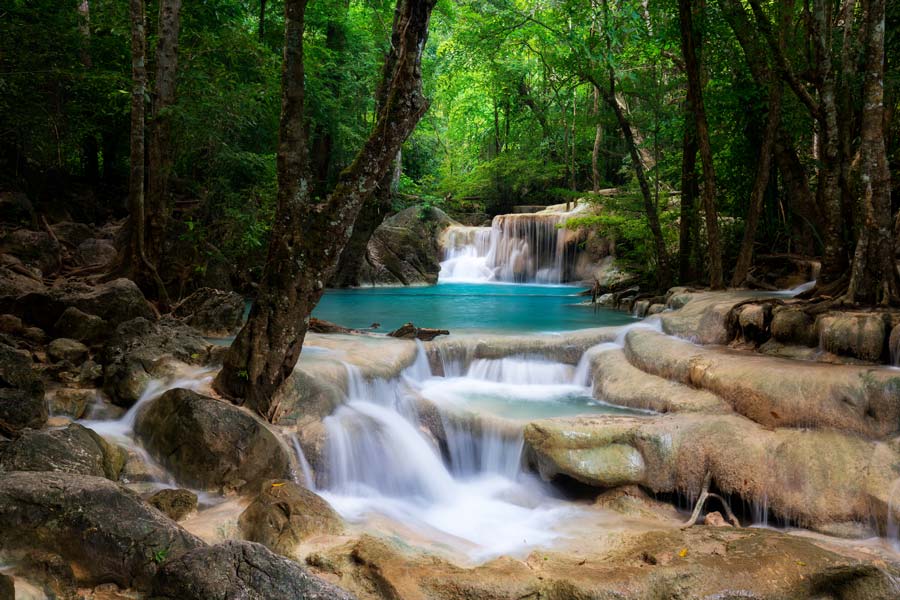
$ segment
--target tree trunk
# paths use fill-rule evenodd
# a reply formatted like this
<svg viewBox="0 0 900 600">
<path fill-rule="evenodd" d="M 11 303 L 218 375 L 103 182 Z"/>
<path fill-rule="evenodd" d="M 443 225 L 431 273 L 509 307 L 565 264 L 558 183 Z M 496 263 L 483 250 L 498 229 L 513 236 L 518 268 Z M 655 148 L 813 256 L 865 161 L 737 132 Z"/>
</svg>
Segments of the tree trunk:
<svg viewBox="0 0 900 600">
<path fill-rule="evenodd" d="M 683 284 L 697 279 L 696 240 L 693 235 L 697 229 L 697 200 L 699 196 L 699 185 L 696 169 L 696 159 L 698 150 L 694 122 L 689 99 L 686 100 L 684 125 L 681 182 L 679 241 L 679 282 Z"/>
<path fill-rule="evenodd" d="M 691 0 L 678 0 L 683 55 L 688 82 L 688 94 L 694 115 L 697 139 L 703 172 L 702 198 L 706 217 L 706 226 L 708 242 L 710 285 L 711 289 L 721 289 L 723 285 L 722 252 L 716 208 L 715 172 L 704 103 L 698 50 L 695 46 L 695 39 Z"/>
<path fill-rule="evenodd" d="M 260 0 L 259 16 L 258 31 L 258 38 L 260 42 L 263 42 L 265 38 L 265 30 L 266 8 L 266 0 Z"/>
<path fill-rule="evenodd" d="M 869 303 L 891 304 L 900 300 L 900 285 L 896 265 L 891 204 L 891 180 L 885 144 L 884 127 L 884 100 L 883 96 L 885 16 L 885 0 L 868 0 L 868 12 L 866 22 L 866 60 L 860 147 L 862 191 L 858 242 L 856 247 L 846 299 L 850 302 L 863 301 Z"/>
<path fill-rule="evenodd" d="M 422 92 L 421 55 L 427 38 L 429 19 L 436 0 L 398 0 L 393 24 L 392 47 L 397 57 L 394 68 L 382 71 L 386 102 L 381 108 L 374 128 L 351 166 L 343 171 L 334 189 L 325 198 L 311 197 L 303 101 L 303 35 L 306 0 L 286 0 L 282 114 L 278 155 L 278 201 L 266 266 L 250 316 L 229 350 L 214 386 L 228 398 L 241 399 L 270 421 L 277 421 L 280 412 L 276 392 L 293 370 L 301 351 L 311 313 L 335 269 L 361 207 L 371 196 L 428 105 Z"/>
<path fill-rule="evenodd" d="M 129 196 L 130 253 L 129 251 L 131 273 L 140 272 L 143 268 L 142 258 L 145 258 L 144 243 L 144 185 L 145 169 L 144 165 L 145 143 L 145 99 L 147 83 L 146 60 L 146 40 L 144 6 L 143 0 L 130 0 L 132 71 L 131 113 Z"/>
<path fill-rule="evenodd" d="M 740 287 L 747 278 L 752 259 L 757 228 L 762 211 L 765 194 L 771 178 L 771 162 L 780 121 L 782 90 L 780 81 L 772 84 L 769 101 L 769 109 L 762 143 L 760 148 L 756 174 L 746 218 L 744 235 L 731 282 L 732 287 Z"/>
<path fill-rule="evenodd" d="M 163 251 L 167 224 L 171 211 L 169 196 L 169 185 L 172 167 L 172 153 L 170 135 L 171 123 L 170 108 L 175 104 L 178 46 L 181 0 L 159 0 L 158 37 L 155 59 L 156 66 L 151 120 L 149 125 L 148 166 L 148 187 L 145 208 L 147 257 L 154 266 L 158 264 Z"/>
<path fill-rule="evenodd" d="M 598 193 L 600 189 L 601 177 L 599 169 L 599 157 L 603 139 L 603 133 L 602 126 L 600 122 L 599 106 L 600 93 L 597 87 L 593 85 L 593 109 L 592 114 L 597 121 L 591 161 L 592 177 L 592 188 L 594 193 Z"/>
</svg>

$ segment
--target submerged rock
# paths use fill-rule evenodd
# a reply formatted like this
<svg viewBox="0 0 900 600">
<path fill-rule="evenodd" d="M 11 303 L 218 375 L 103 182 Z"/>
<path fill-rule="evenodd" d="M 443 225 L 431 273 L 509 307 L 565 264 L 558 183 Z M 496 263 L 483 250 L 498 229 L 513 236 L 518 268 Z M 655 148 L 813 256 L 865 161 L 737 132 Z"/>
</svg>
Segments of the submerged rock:
<svg viewBox="0 0 900 600">
<path fill-rule="evenodd" d="M 10 556 L 37 550 L 57 555 L 70 564 L 79 583 L 91 585 L 111 582 L 123 587 L 146 588 L 162 562 L 176 558 L 189 550 L 202 546 L 203 542 L 181 528 L 130 491 L 102 477 L 46 472 L 0 472 L 0 549 Z"/>
<path fill-rule="evenodd" d="M 35 431 L 27 431 L 8 446 L 0 456 L 0 469 L 8 471 L 26 471 L 59 472 L 104 477 L 113 481 L 117 480 L 125 461 L 125 452 L 118 447 L 108 442 L 91 430 L 74 423 L 62 429 Z"/>
<path fill-rule="evenodd" d="M 156 399 L 139 415 L 134 430 L 148 451 L 170 471 L 177 480 L 193 487 L 212 490 L 248 490 L 266 480 L 290 477 L 290 460 L 286 449 L 275 435 L 263 424 L 248 413 L 226 402 L 207 397 L 186 389 L 172 389 Z"/>
<path fill-rule="evenodd" d="M 352 600 L 352 595 L 312 575 L 297 563 L 275 554 L 262 545 L 249 542 L 230 541 L 217 545 L 195 549 L 165 563 L 153 581 L 152 591 L 155 598 L 170 600 L 201 600 L 220 599 L 269 600 L 279 598 L 301 598 L 307 600 Z"/>
<path fill-rule="evenodd" d="M 319 534 L 339 534 L 343 529 L 342 521 L 332 507 L 323 499 L 313 492 L 291 481 L 283 480 L 265 481 L 260 487 L 260 493 L 240 516 L 239 523 L 243 536 L 250 541 L 261 543 L 279 554 L 291 556 L 300 542 L 311 536 Z"/>
</svg>

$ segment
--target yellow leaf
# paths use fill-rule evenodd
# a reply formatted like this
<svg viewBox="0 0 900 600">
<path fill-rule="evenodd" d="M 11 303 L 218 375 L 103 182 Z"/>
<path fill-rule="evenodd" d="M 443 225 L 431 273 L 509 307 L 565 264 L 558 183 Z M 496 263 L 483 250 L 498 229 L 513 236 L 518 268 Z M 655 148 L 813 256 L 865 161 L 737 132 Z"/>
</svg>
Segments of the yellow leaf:
<svg viewBox="0 0 900 600">
<path fill-rule="evenodd" d="M 678 553 L 679 557 L 683 558 L 687 555 L 688 551 L 688 549 L 686 548 L 684 548 Z"/>
<path fill-rule="evenodd" d="M 272 487 L 280 487 L 285 485 L 285 483 L 283 482 L 277 482 L 279 483 L 274 483 L 273 482 Z"/>
</svg>

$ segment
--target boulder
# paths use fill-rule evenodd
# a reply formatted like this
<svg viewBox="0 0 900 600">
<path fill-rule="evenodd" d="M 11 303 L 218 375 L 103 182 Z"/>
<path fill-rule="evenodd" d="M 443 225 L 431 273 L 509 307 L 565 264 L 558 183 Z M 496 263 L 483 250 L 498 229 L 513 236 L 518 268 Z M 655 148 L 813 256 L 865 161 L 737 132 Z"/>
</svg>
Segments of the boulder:
<svg viewBox="0 0 900 600">
<path fill-rule="evenodd" d="M 0 551 L 14 555 L 38 550 L 57 555 L 72 565 L 72 570 L 79 583 L 93 585 L 111 582 L 123 587 L 146 588 L 162 563 L 177 558 L 189 550 L 203 546 L 203 542 L 180 527 L 129 490 L 102 477 L 61 473 L 35 472 L 0 472 L 0 532 Z"/>
<path fill-rule="evenodd" d="M 104 477 L 116 481 L 124 465 L 125 455 L 120 448 L 109 443 L 93 431 L 78 424 L 73 423 L 62 429 L 31 431 L 24 432 L 19 438 L 12 442 L 0 457 L 0 468 L 7 471 L 28 471 L 59 472 Z"/>
<path fill-rule="evenodd" d="M 26 194 L 20 192 L 10 191 L 2 191 L 0 194 L 0 221 L 13 224 L 31 224 L 34 218 L 34 210 L 32 205 Z"/>
<path fill-rule="evenodd" d="M 151 379 L 169 375 L 177 362 L 195 365 L 205 365 L 213 361 L 215 349 L 192 329 L 173 321 L 152 322 L 143 318 L 137 318 L 119 325 L 104 347 L 103 355 L 104 371 L 104 388 L 114 403 L 127 408 L 138 400 Z"/>
<path fill-rule="evenodd" d="M 25 428 L 39 428 L 47 421 L 48 412 L 44 397 L 44 385 L 32 369 L 32 360 L 27 352 L 20 351 L 4 343 L 0 343 L 0 434 L 13 435 Z"/>
<path fill-rule="evenodd" d="M 94 231 L 92 227 L 84 223 L 69 221 L 61 221 L 50 226 L 58 240 L 73 248 L 78 246 L 87 239 L 94 237 Z"/>
<path fill-rule="evenodd" d="M 150 320 L 156 320 L 156 314 L 135 283 L 128 279 L 121 278 L 109 282 L 93 285 L 76 282 L 63 282 L 45 291 L 29 293 L 17 298 L 13 304 L 13 312 L 27 322 L 35 324 L 45 329 L 51 329 L 69 306 L 73 306 L 84 313 L 95 315 L 107 321 L 114 327 L 125 321 L 140 317 Z"/>
<path fill-rule="evenodd" d="M 200 600 L 221 599 L 262 600 L 295 598 L 307 600 L 352 600 L 352 595 L 312 575 L 297 563 L 275 554 L 262 545 L 249 542 L 229 541 L 218 545 L 198 548 L 167 561 L 159 571 L 153 582 L 152 591 L 154 597 L 163 600 Z"/>
<path fill-rule="evenodd" d="M 112 328 L 105 320 L 98 316 L 85 313 L 74 306 L 70 306 L 64 310 L 54 325 L 52 330 L 59 336 L 76 340 L 89 344 L 97 342 L 107 337 L 111 332 Z"/>
<path fill-rule="evenodd" d="M 65 387 L 52 389 L 47 391 L 46 395 L 49 411 L 51 415 L 61 415 L 77 419 L 82 418 L 86 413 L 88 409 L 97 399 L 98 392 L 94 389 L 68 388 Z"/>
<path fill-rule="evenodd" d="M 650 316 L 662 313 L 666 309 L 666 305 L 662 303 L 651 304 L 648 309 L 647 316 Z"/>
<path fill-rule="evenodd" d="M 265 481 L 261 486 L 259 494 L 241 515 L 238 523 L 245 539 L 263 544 L 276 553 L 292 557 L 298 544 L 308 537 L 319 534 L 339 534 L 343 530 L 342 521 L 333 508 L 323 499 L 313 492 L 291 481 L 283 480 Z"/>
<path fill-rule="evenodd" d="M 13 307 L 15 298 L 25 294 L 45 291 L 46 289 L 43 283 L 42 274 L 39 270 L 27 267 L 21 260 L 9 254 L 0 254 L 0 298 L 4 298 L 2 311 L 10 311 Z"/>
<path fill-rule="evenodd" d="M 91 238 L 85 240 L 78 244 L 76 252 L 76 257 L 79 263 L 86 266 L 106 265 L 113 261 L 117 255 L 117 250 L 112 242 L 105 240 Z"/>
<path fill-rule="evenodd" d="M 20 318 L 10 314 L 0 315 L 0 333 L 16 336 L 21 335 L 25 327 Z"/>
<path fill-rule="evenodd" d="M 18 258 L 25 264 L 40 270 L 43 274 L 53 274 L 59 269 L 61 261 L 60 253 L 62 249 L 58 241 L 52 238 L 49 234 L 25 229 L 17 229 L 0 236 L 0 253 L 10 254 Z"/>
<path fill-rule="evenodd" d="M 778 341 L 787 344 L 802 345 L 812 347 L 817 347 L 819 342 L 814 319 L 799 307 L 782 306 L 773 308 L 771 327 L 772 336 Z"/>
<path fill-rule="evenodd" d="M 235 334 L 242 326 L 246 302 L 243 296 L 235 292 L 225 291 L 209 288 L 201 288 L 178 303 L 172 310 L 172 316 L 210 337 L 226 337 Z"/>
<path fill-rule="evenodd" d="M 743 339 L 750 342 L 763 343 L 769 338 L 770 334 L 769 330 L 772 312 L 772 308 L 770 304 L 746 304 L 739 309 L 738 322 Z"/>
<path fill-rule="evenodd" d="M 886 339 L 889 333 L 888 322 L 884 314 L 876 313 L 831 313 L 819 317 L 816 322 L 820 343 L 823 349 L 832 353 L 852 356 L 870 362 L 880 362 L 885 353 L 886 345 Z"/>
<path fill-rule="evenodd" d="M 81 362 L 88 356 L 88 348 L 83 344 L 76 340 L 65 338 L 58 338 L 49 343 L 48 352 L 51 358 L 61 361 L 67 361 L 74 364 Z"/>
<path fill-rule="evenodd" d="M 147 450 L 171 472 L 177 480 L 193 487 L 214 490 L 250 490 L 266 480 L 290 477 L 290 460 L 286 449 L 273 432 L 250 414 L 226 402 L 207 397 L 186 389 L 172 389 L 156 399 L 139 415 L 134 429 Z"/>
<path fill-rule="evenodd" d="M 440 268 L 440 255 L 439 238 L 444 229 L 454 223 L 441 209 L 431 207 L 424 214 L 420 207 L 410 207 L 384 220 L 370 238 L 359 273 L 359 284 L 391 284 L 395 285 L 432 284 L 436 282 Z"/>
<path fill-rule="evenodd" d="M 174 521 L 181 521 L 191 513 L 197 509 L 198 503 L 198 496 L 189 490 L 181 489 L 164 489 L 155 493 L 148 498 L 147 502 L 165 514 Z"/>
</svg>

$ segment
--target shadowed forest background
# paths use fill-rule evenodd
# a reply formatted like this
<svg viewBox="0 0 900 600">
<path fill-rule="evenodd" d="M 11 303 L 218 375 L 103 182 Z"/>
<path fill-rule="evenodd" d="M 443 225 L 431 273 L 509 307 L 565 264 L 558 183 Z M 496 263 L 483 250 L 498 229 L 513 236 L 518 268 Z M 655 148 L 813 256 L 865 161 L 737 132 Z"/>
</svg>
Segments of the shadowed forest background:
<svg viewBox="0 0 900 600">
<path fill-rule="evenodd" d="M 788 253 L 831 257 L 831 282 L 846 277 L 865 219 L 861 178 L 867 38 L 864 18 L 870 2 L 761 3 L 724 0 L 692 4 L 680 20 L 678 2 L 473 2 L 441 0 L 435 8 L 423 60 L 424 92 L 432 104 L 403 148 L 390 195 L 360 219 L 376 222 L 358 229 L 371 231 L 384 216 L 410 206 L 435 206 L 472 225 L 522 204 L 539 205 L 565 202 L 611 186 L 619 189 L 602 214 L 576 223 L 614 237 L 618 254 L 671 283 L 707 282 L 720 259 L 729 283 L 749 220 L 755 220 L 754 248 L 767 254 Z M 213 0 L 181 7 L 173 90 L 163 99 L 157 86 L 158 3 L 147 3 L 148 127 L 165 131 L 148 157 L 148 176 L 164 182 L 159 212 L 154 222 L 166 244 L 157 269 L 174 300 L 207 283 L 249 292 L 260 275 L 275 209 L 284 13 L 282 2 Z M 99 222 L 128 216 L 131 35 L 129 8 L 124 2 L 89 0 L 82 2 L 10 2 L 0 16 L 0 184 L 6 196 L 4 211 L 14 210 L 9 193 L 24 193 L 37 213 L 50 219 Z M 306 8 L 304 43 L 307 130 L 314 196 L 332 188 L 371 130 L 376 114 L 375 93 L 390 34 L 394 3 L 318 0 Z M 882 134 L 891 171 L 897 172 L 898 7 L 887 2 L 884 36 L 884 114 Z M 696 72 L 709 135 L 698 136 L 689 73 Z M 704 197 L 711 194 L 721 250 L 710 250 Z M 614 104 L 630 128 L 637 155 L 631 152 Z M 824 114 L 830 101 L 837 116 L 833 133 Z M 835 172 L 838 180 L 837 209 L 827 180 Z M 334 283 L 354 283 L 343 263 Z M 766 124 L 777 104 L 773 134 L 767 139 Z M 706 138 L 712 163 L 704 166 Z M 895 216 L 897 201 L 892 198 L 888 218 Z M 875 301 L 874 285 L 862 295 Z"/>
</svg>

